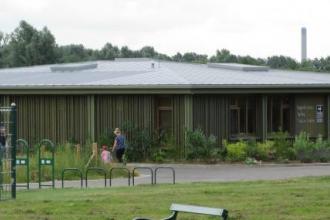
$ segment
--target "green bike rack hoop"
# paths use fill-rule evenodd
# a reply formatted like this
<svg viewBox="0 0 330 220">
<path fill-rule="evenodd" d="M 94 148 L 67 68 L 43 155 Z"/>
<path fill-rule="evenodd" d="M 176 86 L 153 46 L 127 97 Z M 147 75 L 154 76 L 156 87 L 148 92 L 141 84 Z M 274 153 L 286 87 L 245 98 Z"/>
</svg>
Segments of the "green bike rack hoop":
<svg viewBox="0 0 330 220">
<path fill-rule="evenodd" d="M 18 146 L 22 146 L 23 150 L 23 153 L 25 153 L 25 157 L 17 157 L 16 155 L 16 166 L 24 166 L 26 171 L 26 184 L 16 184 L 16 187 L 24 187 L 27 189 L 29 189 L 30 178 L 29 163 L 29 153 L 30 151 L 28 143 L 25 139 L 18 139 L 16 142 L 17 149 L 20 147 Z"/>
<path fill-rule="evenodd" d="M 40 141 L 38 147 L 38 165 L 39 175 L 38 173 L 39 179 L 39 188 L 42 188 L 42 186 L 48 186 L 54 188 L 55 188 L 55 146 L 53 142 L 51 140 L 47 139 L 44 139 Z M 51 166 L 51 175 L 52 179 L 51 180 L 51 184 L 42 184 L 42 166 Z M 41 152 L 41 146 L 50 147 L 51 155 L 51 157 L 42 157 Z"/>
</svg>

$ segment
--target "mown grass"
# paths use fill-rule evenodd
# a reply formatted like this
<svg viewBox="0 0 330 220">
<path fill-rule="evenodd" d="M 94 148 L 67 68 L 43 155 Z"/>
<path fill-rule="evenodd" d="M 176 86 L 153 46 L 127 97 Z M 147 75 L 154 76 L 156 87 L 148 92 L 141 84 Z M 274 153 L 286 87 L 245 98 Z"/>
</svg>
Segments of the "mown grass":
<svg viewBox="0 0 330 220">
<path fill-rule="evenodd" d="M 214 207 L 223 207 L 229 210 L 230 219 L 255 219 L 259 220 L 276 219 L 300 220 L 305 219 L 330 219 L 330 177 L 309 177 L 296 179 L 269 181 L 246 181 L 222 183 L 200 183 L 169 185 L 142 186 L 99 189 L 65 189 L 20 191 L 16 201 L 0 202 L 0 219 L 23 219 L 72 220 L 85 219 L 94 220 L 103 219 L 122 220 L 131 219 L 136 216 L 147 216 L 158 220 L 168 215 L 171 203 L 179 203 L 200 205 Z M 180 219 L 215 219 L 217 218 L 179 214 Z"/>
</svg>

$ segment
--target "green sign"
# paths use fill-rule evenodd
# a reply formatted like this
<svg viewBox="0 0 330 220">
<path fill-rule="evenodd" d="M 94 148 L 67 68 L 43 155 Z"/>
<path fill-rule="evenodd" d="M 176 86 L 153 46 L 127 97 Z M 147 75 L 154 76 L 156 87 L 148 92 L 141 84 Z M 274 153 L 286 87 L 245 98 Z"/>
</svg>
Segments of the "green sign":
<svg viewBox="0 0 330 220">
<path fill-rule="evenodd" d="M 41 158 L 40 160 L 40 164 L 43 165 L 53 165 L 53 159 L 47 158 Z"/>
<path fill-rule="evenodd" d="M 16 158 L 16 165 L 20 165 L 25 166 L 28 164 L 27 159 Z"/>
</svg>

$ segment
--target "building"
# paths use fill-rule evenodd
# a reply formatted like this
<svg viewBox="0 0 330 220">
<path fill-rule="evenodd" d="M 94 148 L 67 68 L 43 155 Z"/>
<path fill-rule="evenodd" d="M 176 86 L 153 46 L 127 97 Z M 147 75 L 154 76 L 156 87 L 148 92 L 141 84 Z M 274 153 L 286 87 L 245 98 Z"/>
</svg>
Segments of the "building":
<svg viewBox="0 0 330 220">
<path fill-rule="evenodd" d="M 167 62 L 144 59 L 118 59 L 114 61 L 101 61 L 71 64 L 51 65 L 4 69 L 0 70 L 0 105 L 5 106 L 12 102 L 16 102 L 18 110 L 18 137 L 28 139 L 32 144 L 43 138 L 50 138 L 58 143 L 73 140 L 82 143 L 88 138 L 95 141 L 104 132 L 110 128 L 121 127 L 125 121 L 130 121 L 151 132 L 162 130 L 173 134 L 179 146 L 184 145 L 185 129 L 200 128 L 208 134 L 212 134 L 218 137 L 219 142 L 223 139 L 236 140 L 240 138 L 255 138 L 262 140 L 269 138 L 271 133 L 280 129 L 287 131 L 293 136 L 303 130 L 307 131 L 313 138 L 319 135 L 330 137 L 329 109 L 330 101 L 330 73 L 303 72 L 282 70 L 272 70 L 267 67 L 233 64 L 210 63 L 206 64 L 195 64 Z"/>
</svg>

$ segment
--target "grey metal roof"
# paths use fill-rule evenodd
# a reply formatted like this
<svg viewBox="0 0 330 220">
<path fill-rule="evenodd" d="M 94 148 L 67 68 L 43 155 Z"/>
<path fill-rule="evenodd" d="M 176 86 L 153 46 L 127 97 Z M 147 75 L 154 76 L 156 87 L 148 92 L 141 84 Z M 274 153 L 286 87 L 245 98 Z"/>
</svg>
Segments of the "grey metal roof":
<svg viewBox="0 0 330 220">
<path fill-rule="evenodd" d="M 320 87 L 325 88 L 330 88 L 330 73 L 325 73 L 305 72 L 281 70 L 272 70 L 244 71 L 235 69 L 231 70 L 227 68 L 210 67 L 206 64 L 196 64 L 169 62 L 161 62 L 153 60 L 143 59 L 131 59 L 125 60 L 123 59 L 119 61 L 105 61 L 85 62 L 80 64 L 85 66 L 91 64 L 96 68 L 79 68 L 79 63 L 71 64 L 44 65 L 38 66 L 15 68 L 0 69 L 0 89 L 39 88 L 51 88 L 62 87 L 83 88 L 94 87 L 117 88 L 123 87 L 128 88 L 137 88 L 141 87 L 146 88 L 257 88 L 294 87 L 300 88 L 309 87 L 316 88 Z M 50 71 L 54 66 L 62 70 L 69 69 L 74 65 L 77 71 Z"/>
</svg>

